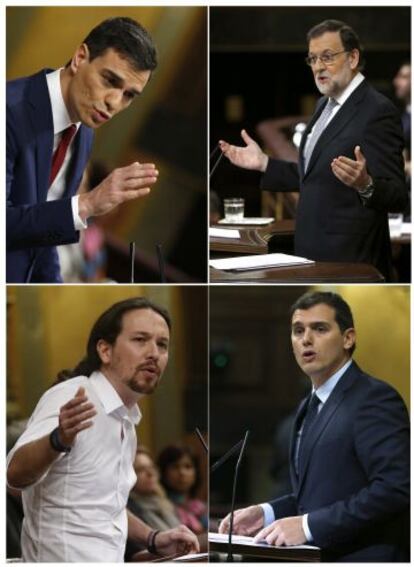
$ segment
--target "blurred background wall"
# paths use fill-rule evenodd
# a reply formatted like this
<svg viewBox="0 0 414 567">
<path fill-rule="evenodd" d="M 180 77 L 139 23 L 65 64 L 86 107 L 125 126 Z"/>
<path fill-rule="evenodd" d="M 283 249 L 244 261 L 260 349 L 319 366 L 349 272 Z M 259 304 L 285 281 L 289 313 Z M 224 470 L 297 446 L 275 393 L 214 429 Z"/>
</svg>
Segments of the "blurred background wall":
<svg viewBox="0 0 414 567">
<path fill-rule="evenodd" d="M 210 107 L 211 125 L 210 140 L 211 151 L 220 138 L 237 144 L 241 143 L 240 130 L 244 128 L 263 144 L 263 140 L 256 129 L 260 122 L 270 119 L 283 119 L 287 117 L 309 117 L 313 112 L 317 99 L 321 96 L 315 86 L 311 70 L 304 61 L 307 54 L 306 33 L 313 26 L 326 19 L 336 19 L 344 21 L 355 29 L 365 49 L 366 61 L 364 75 L 374 87 L 393 100 L 394 94 L 392 80 L 403 61 L 410 58 L 411 34 L 411 7 L 342 6 L 218 7 L 210 8 Z M 211 187 L 222 197 L 240 196 L 246 198 L 247 216 L 256 216 L 261 213 L 263 195 L 259 190 L 259 173 L 237 169 L 224 159 L 213 176 Z M 294 161 L 294 147 L 292 143 L 292 149 L 285 158 Z M 290 143 L 294 133 L 287 127 L 285 131 Z"/>
<path fill-rule="evenodd" d="M 85 354 L 87 340 L 92 326 L 101 313 L 115 302 L 134 296 L 144 296 L 167 308 L 172 316 L 173 326 L 169 363 L 156 393 L 140 401 L 143 419 L 138 428 L 138 440 L 156 454 L 167 444 L 179 442 L 189 444 L 202 459 L 204 498 L 206 494 L 206 457 L 193 431 L 197 425 L 206 436 L 207 424 L 207 293 L 206 287 L 138 286 L 7 286 L 7 422 L 29 417 L 42 394 L 51 386 L 58 371 L 64 368 L 73 368 Z"/>
<path fill-rule="evenodd" d="M 8 7 L 6 11 L 7 41 L 7 80 L 32 74 L 46 67 L 57 68 L 64 65 L 92 28 L 108 17 L 127 16 L 138 20 L 153 36 L 159 54 L 159 65 L 141 98 L 97 132 L 91 160 L 101 162 L 110 173 L 113 168 L 126 165 L 134 161 L 154 162 L 160 170 L 159 181 L 149 197 L 125 204 L 108 217 L 100 217 L 99 222 L 105 233 L 108 249 L 109 271 L 108 276 L 118 281 L 127 282 L 127 243 L 132 240 L 136 242 L 139 258 L 136 273 L 136 281 L 145 282 L 159 281 L 155 252 L 155 245 L 161 243 L 170 268 L 170 281 L 206 281 L 206 223 L 207 209 L 206 168 L 207 112 L 206 107 L 207 61 L 207 8 L 203 7 Z"/>
<path fill-rule="evenodd" d="M 341 286 L 268 286 L 210 287 L 210 427 L 211 463 L 221 456 L 250 429 L 250 435 L 238 487 L 238 507 L 267 500 L 285 493 L 289 488 L 288 448 L 293 420 L 298 404 L 310 390 L 310 382 L 297 365 L 292 352 L 290 336 L 290 307 L 298 297 L 310 289 L 331 290 L 341 294 L 350 305 L 353 312 L 357 336 L 357 347 L 353 358 L 364 371 L 391 384 L 398 390 L 409 408 L 410 401 L 410 286 L 394 286 L 345 285 Z M 212 476 L 210 482 L 210 503 L 212 516 L 228 513 L 235 459 L 233 458 Z"/>
</svg>

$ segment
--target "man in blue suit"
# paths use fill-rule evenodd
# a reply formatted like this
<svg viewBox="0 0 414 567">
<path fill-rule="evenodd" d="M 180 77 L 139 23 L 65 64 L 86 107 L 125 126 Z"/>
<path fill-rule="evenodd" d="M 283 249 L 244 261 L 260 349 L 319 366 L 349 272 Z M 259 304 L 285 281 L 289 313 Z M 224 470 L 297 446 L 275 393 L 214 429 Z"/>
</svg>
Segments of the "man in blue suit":
<svg viewBox="0 0 414 567">
<path fill-rule="evenodd" d="M 66 66 L 55 71 L 45 69 L 32 76 L 11 81 L 7 86 L 7 282 L 62 282 L 55 245 L 74 243 L 79 239 L 79 230 L 87 227 L 87 218 L 106 214 L 119 204 L 148 194 L 158 175 L 155 165 L 135 163 L 115 170 L 100 184 L 87 194 L 75 195 L 83 175 L 91 149 L 94 130 L 128 107 L 134 99 L 141 94 L 157 64 L 156 53 L 151 37 L 140 24 L 129 18 L 112 18 L 101 23 L 90 32 Z"/>
<path fill-rule="evenodd" d="M 409 561 L 410 450 L 408 413 L 401 397 L 390 385 L 364 373 L 351 358 L 355 345 L 355 332 L 351 310 L 347 304 L 339 295 L 329 292 L 310 292 L 299 298 L 292 307 L 292 342 L 295 359 L 312 382 L 312 392 L 299 406 L 292 433 L 290 456 L 292 493 L 268 503 L 248 507 L 236 511 L 234 521 L 234 533 L 255 536 L 255 540 L 265 540 L 272 545 L 297 545 L 309 543 L 322 548 L 322 559 L 329 561 L 363 562 Z M 228 515 L 220 525 L 220 532 L 227 533 L 229 526 Z"/>
</svg>

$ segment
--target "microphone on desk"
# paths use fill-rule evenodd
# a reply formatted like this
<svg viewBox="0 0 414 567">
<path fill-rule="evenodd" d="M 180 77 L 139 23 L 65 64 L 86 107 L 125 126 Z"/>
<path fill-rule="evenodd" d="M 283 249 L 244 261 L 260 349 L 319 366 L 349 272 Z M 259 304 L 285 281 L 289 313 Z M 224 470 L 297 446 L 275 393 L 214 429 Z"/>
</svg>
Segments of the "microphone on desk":
<svg viewBox="0 0 414 567">
<path fill-rule="evenodd" d="M 210 467 L 210 472 L 212 473 L 214 472 L 223 464 L 234 454 L 235 454 L 242 445 L 243 443 L 243 439 L 239 441 L 230 449 L 219 459 Z"/>
<path fill-rule="evenodd" d="M 233 482 L 233 486 L 231 506 L 230 515 L 229 530 L 228 549 L 227 562 L 233 562 L 232 545 L 232 536 L 234 516 L 235 499 L 237 483 L 238 475 L 239 470 L 242 458 L 243 457 L 247 441 L 249 434 L 249 430 L 247 430 L 244 437 L 238 459 L 236 464 L 234 477 Z"/>
<path fill-rule="evenodd" d="M 217 145 L 213 151 L 210 155 L 210 161 L 217 151 L 218 150 L 220 150 L 220 154 L 214 165 L 211 170 L 209 176 L 210 181 L 215 171 L 224 155 L 223 152 L 222 153 L 218 144 Z"/>
<path fill-rule="evenodd" d="M 129 245 L 129 253 L 130 273 L 130 283 L 134 283 L 134 277 L 135 257 L 135 242 L 131 241 Z"/>
<path fill-rule="evenodd" d="M 166 283 L 165 272 L 165 264 L 161 244 L 157 244 L 156 247 L 158 262 L 160 274 L 160 279 L 161 283 Z"/>
</svg>

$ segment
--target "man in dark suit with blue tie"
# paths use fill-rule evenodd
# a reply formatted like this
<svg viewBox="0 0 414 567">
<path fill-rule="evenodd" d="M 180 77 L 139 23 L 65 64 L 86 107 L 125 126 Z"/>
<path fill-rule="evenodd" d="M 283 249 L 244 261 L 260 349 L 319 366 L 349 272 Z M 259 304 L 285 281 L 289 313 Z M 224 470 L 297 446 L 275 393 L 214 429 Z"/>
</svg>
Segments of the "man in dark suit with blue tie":
<svg viewBox="0 0 414 567">
<path fill-rule="evenodd" d="M 322 548 L 322 558 L 327 561 L 368 562 L 409 561 L 410 453 L 409 422 L 407 410 L 399 394 L 388 384 L 364 373 L 351 359 L 355 346 L 355 332 L 352 314 L 348 305 L 339 295 L 329 292 L 309 292 L 298 299 L 292 307 L 291 340 L 296 361 L 312 382 L 312 392 L 299 406 L 293 427 L 290 455 L 292 493 L 268 503 L 252 506 L 236 511 L 234 521 L 235 533 L 255 536 L 255 540 L 265 540 L 272 545 L 297 545 L 309 543 Z M 229 526 L 229 517 L 220 524 L 220 532 L 227 533 Z"/>
<path fill-rule="evenodd" d="M 308 56 L 305 60 L 311 68 L 317 88 L 323 96 L 320 100 L 302 138 L 298 164 L 269 158 L 243 129 L 242 137 L 247 146 L 239 147 L 220 141 L 220 147 L 228 159 L 237 166 L 262 172 L 261 189 L 273 191 L 300 191 L 296 216 L 295 253 L 317 261 L 334 262 L 361 262 L 375 265 L 387 280 L 391 278 L 391 249 L 388 222 L 388 212 L 402 212 L 408 203 L 403 164 L 403 141 L 401 123 L 397 110 L 388 99 L 372 88 L 367 82 L 361 72 L 363 66 L 361 45 L 355 31 L 341 21 L 327 20 L 311 29 L 308 34 Z"/>
<path fill-rule="evenodd" d="M 101 23 L 90 32 L 64 68 L 54 71 L 46 69 L 32 76 L 11 81 L 7 86 L 7 277 L 7 282 L 61 282 L 60 270 L 55 246 L 77 242 L 80 230 L 87 227 L 87 218 L 105 214 L 121 203 L 148 194 L 158 175 L 154 165 L 135 163 L 115 170 L 100 184 L 89 193 L 75 196 L 90 154 L 94 130 L 128 107 L 135 98 L 141 94 L 157 64 L 156 53 L 151 37 L 140 24 L 129 18 L 112 18 Z"/>
</svg>

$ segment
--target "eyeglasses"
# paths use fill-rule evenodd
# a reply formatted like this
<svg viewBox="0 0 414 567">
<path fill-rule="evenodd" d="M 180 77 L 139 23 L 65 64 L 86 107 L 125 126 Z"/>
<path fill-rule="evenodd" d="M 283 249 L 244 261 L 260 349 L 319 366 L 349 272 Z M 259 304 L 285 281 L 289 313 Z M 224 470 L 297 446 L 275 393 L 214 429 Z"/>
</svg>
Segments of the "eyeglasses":
<svg viewBox="0 0 414 567">
<path fill-rule="evenodd" d="M 337 55 L 347 52 L 347 50 L 343 50 L 335 53 L 325 53 L 319 56 L 315 55 L 309 56 L 305 58 L 306 65 L 313 66 L 317 63 L 318 58 L 324 65 L 330 65 L 334 63 L 334 60 Z"/>
</svg>

